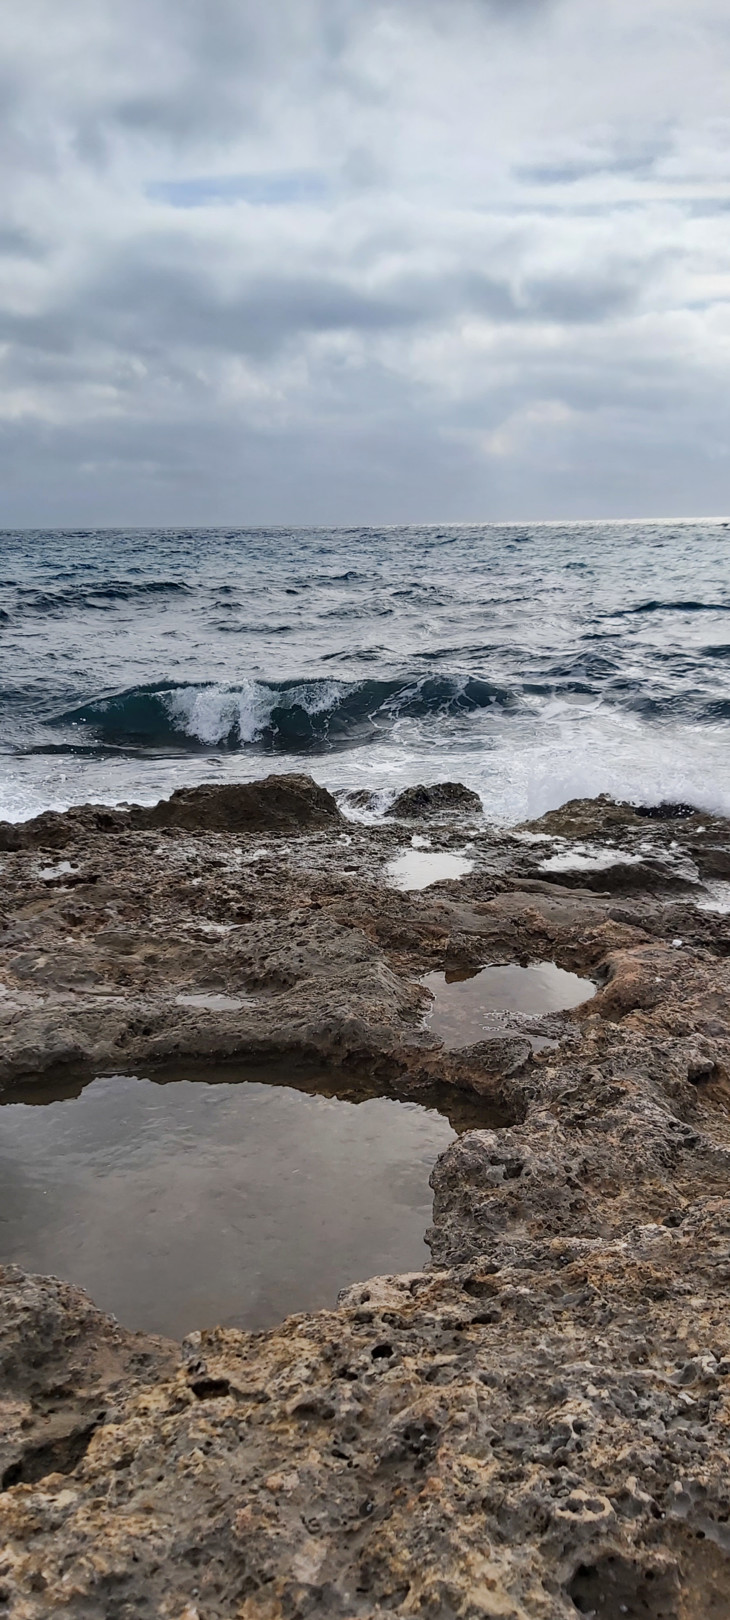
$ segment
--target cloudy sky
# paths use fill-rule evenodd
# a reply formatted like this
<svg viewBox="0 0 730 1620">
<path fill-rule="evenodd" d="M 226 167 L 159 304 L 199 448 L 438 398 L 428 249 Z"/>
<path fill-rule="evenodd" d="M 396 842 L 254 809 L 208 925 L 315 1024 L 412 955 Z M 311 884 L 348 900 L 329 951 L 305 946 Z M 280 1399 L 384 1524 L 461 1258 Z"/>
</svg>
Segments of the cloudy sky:
<svg viewBox="0 0 730 1620">
<path fill-rule="evenodd" d="M 4 12 L 0 67 L 2 207 L 0 214 L 0 525 L 342 523 L 722 513 L 730 508 L 730 13 L 720 0 L 326 0 L 24 0 Z"/>
</svg>

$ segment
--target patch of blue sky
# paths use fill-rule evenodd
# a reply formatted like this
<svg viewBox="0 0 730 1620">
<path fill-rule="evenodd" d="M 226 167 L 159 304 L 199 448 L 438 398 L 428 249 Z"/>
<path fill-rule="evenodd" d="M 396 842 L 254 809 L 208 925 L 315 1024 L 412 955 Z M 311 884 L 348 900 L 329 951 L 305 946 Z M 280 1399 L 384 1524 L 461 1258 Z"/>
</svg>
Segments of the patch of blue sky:
<svg viewBox="0 0 730 1620">
<path fill-rule="evenodd" d="M 145 194 L 152 199 L 179 208 L 197 208 L 244 201 L 255 206 L 280 206 L 321 201 L 327 193 L 329 187 L 323 176 L 316 172 L 303 170 L 199 176 L 173 180 L 160 180 L 147 185 Z"/>
</svg>

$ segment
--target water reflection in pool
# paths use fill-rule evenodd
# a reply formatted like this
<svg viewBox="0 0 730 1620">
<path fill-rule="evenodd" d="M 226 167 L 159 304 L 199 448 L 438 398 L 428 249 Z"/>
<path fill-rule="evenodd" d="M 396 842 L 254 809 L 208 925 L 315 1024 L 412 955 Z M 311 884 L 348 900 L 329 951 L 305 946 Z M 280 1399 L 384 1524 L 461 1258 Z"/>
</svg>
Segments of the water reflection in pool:
<svg viewBox="0 0 730 1620">
<path fill-rule="evenodd" d="M 462 852 L 436 851 L 415 847 L 403 852 L 388 863 L 387 874 L 393 886 L 405 891 L 421 890 L 440 881 L 458 879 L 470 873 L 474 866 L 474 861 Z"/>
<path fill-rule="evenodd" d="M 123 1075 L 17 1094 L 0 1109 L 0 1254 L 32 1271 L 56 1273 L 85 1287 L 100 1307 L 115 1314 L 125 1325 L 179 1337 L 192 1328 L 221 1323 L 256 1329 L 267 1327 L 294 1311 L 334 1304 L 340 1287 L 379 1272 L 420 1269 L 429 1258 L 422 1236 L 431 1219 L 430 1169 L 455 1134 L 440 1108 L 376 1097 L 356 1102 L 333 1094 L 332 1076 L 218 1068 L 177 1073 L 172 1083 Z M 456 1099 L 464 1124 L 491 1123 L 483 1111 Z"/>
<path fill-rule="evenodd" d="M 549 962 L 539 962 L 523 967 L 515 963 L 492 966 L 473 972 L 449 973 L 431 972 L 422 981 L 435 998 L 427 1017 L 428 1027 L 451 1049 L 465 1047 L 484 1039 L 490 1034 L 502 1033 L 508 1027 L 510 1013 L 536 1016 L 577 1006 L 596 994 L 594 984 Z"/>
</svg>

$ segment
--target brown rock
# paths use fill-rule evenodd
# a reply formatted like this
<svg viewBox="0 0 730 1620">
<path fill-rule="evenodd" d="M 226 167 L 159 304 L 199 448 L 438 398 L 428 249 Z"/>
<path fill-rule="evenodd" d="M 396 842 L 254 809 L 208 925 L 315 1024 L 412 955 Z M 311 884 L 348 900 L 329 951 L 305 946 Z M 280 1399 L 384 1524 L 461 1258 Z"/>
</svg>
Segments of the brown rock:
<svg viewBox="0 0 730 1620">
<path fill-rule="evenodd" d="M 251 783 L 212 785 L 180 789 L 153 807 L 133 806 L 128 810 L 117 810 L 99 806 L 82 806 L 63 813 L 46 812 L 22 824 L 0 822 L 0 850 L 10 851 L 35 848 L 60 848 L 93 833 L 121 833 L 149 828 L 177 828 L 195 832 L 220 832 L 239 833 L 249 831 L 293 834 L 331 826 L 343 820 L 333 796 L 307 775 L 277 773 Z"/>
<path fill-rule="evenodd" d="M 481 815 L 483 811 L 482 801 L 478 794 L 459 783 L 449 781 L 427 785 L 419 785 L 406 788 L 394 800 L 387 813 L 390 817 L 407 818 L 422 818 L 458 815 Z"/>
<path fill-rule="evenodd" d="M 164 839 L 155 816 L 81 810 L 51 823 L 4 861 L 0 1043 L 5 1079 L 38 1075 L 53 1053 L 106 1064 L 174 1053 L 303 1051 L 344 1064 L 353 1086 L 417 1097 L 435 1078 L 498 1100 L 503 1123 L 462 1133 L 433 1169 L 432 1266 L 420 1273 L 362 1281 L 346 1290 L 339 1309 L 294 1317 L 266 1335 L 219 1329 L 191 1334 L 178 1361 L 166 1345 L 128 1334 L 69 1284 L 0 1272 L 0 1395 L 3 1423 L 0 1604 L 11 1620 L 320 1620 L 575 1620 L 576 1613 L 661 1620 L 727 1620 L 730 1564 L 727 1440 L 730 1411 L 730 966 L 726 919 L 639 889 L 628 909 L 609 896 L 524 875 L 534 845 L 470 823 L 475 870 L 448 894 L 402 894 L 381 875 L 403 830 L 346 824 L 313 794 L 273 780 L 240 799 L 176 795 Z M 600 983 L 592 1002 L 450 1054 L 423 1029 L 423 973 L 447 963 L 552 960 Z M 716 817 L 647 818 L 607 800 L 571 806 L 545 835 L 626 845 L 650 836 L 664 861 L 673 847 L 725 849 L 729 827 Z M 43 878 L 36 850 L 62 822 L 71 872 Z M 232 1012 L 182 1007 L 177 993 L 208 988 L 241 1000 Z M 265 834 L 300 827 L 291 848 Z M 531 1054 L 531 1036 L 542 1031 L 552 1044 Z"/>
<path fill-rule="evenodd" d="M 330 827 L 342 821 L 336 802 L 328 791 L 303 774 L 273 774 L 263 779 L 249 783 L 205 786 L 179 790 L 150 810 L 135 808 L 132 813 L 132 824 L 137 827 L 172 827 L 201 832 L 211 831 L 237 833 L 252 831 L 294 834 L 301 831 Z"/>
</svg>

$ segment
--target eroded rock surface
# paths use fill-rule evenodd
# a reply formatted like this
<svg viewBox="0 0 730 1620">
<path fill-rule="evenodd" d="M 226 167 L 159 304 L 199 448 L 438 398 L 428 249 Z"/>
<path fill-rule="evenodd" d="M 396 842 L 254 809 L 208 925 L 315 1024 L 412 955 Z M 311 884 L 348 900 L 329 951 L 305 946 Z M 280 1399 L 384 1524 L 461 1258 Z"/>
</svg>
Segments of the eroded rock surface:
<svg viewBox="0 0 730 1620">
<path fill-rule="evenodd" d="M 260 831 L 295 834 L 315 828 L 331 826 L 342 818 L 332 795 L 306 775 L 276 774 L 256 782 L 179 789 L 153 807 L 135 806 L 115 810 L 100 806 L 86 806 L 64 813 L 46 812 L 22 824 L 0 822 L 0 850 L 39 847 L 63 848 L 88 832 L 121 833 L 152 828 L 175 828 L 201 833 L 213 832 L 244 833 Z"/>
<path fill-rule="evenodd" d="M 92 1620 L 282 1620 L 329 1615 L 341 1620 L 568 1620 L 581 1612 L 615 1620 L 726 1620 L 730 1610 L 730 930 L 717 888 L 730 852 L 729 824 L 698 813 L 648 816 L 607 801 L 579 802 L 512 834 L 468 823 L 474 872 L 412 895 L 387 886 L 386 863 L 412 836 L 408 825 L 360 826 L 326 810 L 314 826 L 221 825 L 210 790 L 204 819 L 133 825 L 123 812 L 77 812 L 6 844 L 3 874 L 2 1079 L 9 1097 L 60 1061 L 113 1071 L 175 1055 L 313 1051 L 411 1096 L 436 1078 L 503 1104 L 505 1128 L 464 1133 L 435 1166 L 431 1271 L 351 1285 L 337 1310 L 295 1317 L 264 1335 L 222 1329 L 190 1336 L 181 1349 L 126 1333 L 68 1283 L 0 1273 L 0 1355 L 4 1427 L 0 1609 L 17 1620 L 80 1615 Z M 423 1028 L 424 973 L 509 961 L 552 960 L 595 981 L 598 994 L 570 1012 L 535 1019 L 513 1014 L 502 1037 L 449 1053 Z M 207 989 L 237 999 L 229 1011 L 177 1002 Z M 465 828 L 450 823 L 434 837 L 445 850 L 464 840 Z M 602 880 L 620 865 L 621 886 Z"/>
<path fill-rule="evenodd" d="M 481 815 L 483 807 L 480 795 L 461 784 L 448 781 L 427 785 L 421 784 L 409 787 L 398 794 L 387 812 L 390 817 L 417 818 L 448 815 Z"/>
</svg>

